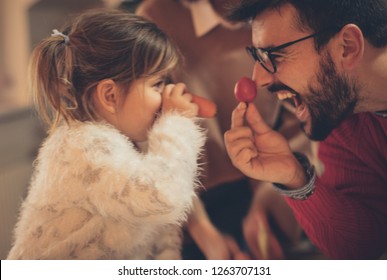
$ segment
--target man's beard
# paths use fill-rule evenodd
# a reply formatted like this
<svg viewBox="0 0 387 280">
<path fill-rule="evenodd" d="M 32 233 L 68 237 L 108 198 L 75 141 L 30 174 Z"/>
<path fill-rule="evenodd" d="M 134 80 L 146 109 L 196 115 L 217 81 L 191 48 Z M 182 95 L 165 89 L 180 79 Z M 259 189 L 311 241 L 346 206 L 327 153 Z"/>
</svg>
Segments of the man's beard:
<svg viewBox="0 0 387 280">
<path fill-rule="evenodd" d="M 345 119 L 354 112 L 354 110 L 359 98 L 359 93 L 357 84 L 355 82 L 351 82 L 346 76 L 340 75 L 337 73 L 335 65 L 329 53 L 324 53 L 320 62 L 320 69 L 317 75 L 318 87 L 309 86 L 309 94 L 302 96 L 310 115 L 310 129 L 307 131 L 305 122 L 300 125 L 310 139 L 320 141 L 318 140 L 323 140 Z"/>
</svg>

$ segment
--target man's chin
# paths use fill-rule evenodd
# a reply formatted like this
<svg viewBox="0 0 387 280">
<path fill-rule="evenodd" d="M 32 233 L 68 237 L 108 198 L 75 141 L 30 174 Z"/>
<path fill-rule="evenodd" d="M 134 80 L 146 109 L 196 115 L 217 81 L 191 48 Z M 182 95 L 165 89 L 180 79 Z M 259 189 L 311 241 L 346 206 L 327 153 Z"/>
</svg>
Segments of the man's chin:
<svg viewBox="0 0 387 280">
<path fill-rule="evenodd" d="M 332 130 L 332 128 L 328 128 L 324 127 L 324 128 L 317 129 L 312 129 L 311 133 L 308 136 L 309 139 L 315 141 L 322 141 L 326 139 L 330 134 Z"/>
<path fill-rule="evenodd" d="M 333 129 L 324 125 L 314 124 L 313 125 L 311 121 L 301 122 L 301 128 L 309 139 L 315 141 L 321 141 L 326 139 Z"/>
</svg>

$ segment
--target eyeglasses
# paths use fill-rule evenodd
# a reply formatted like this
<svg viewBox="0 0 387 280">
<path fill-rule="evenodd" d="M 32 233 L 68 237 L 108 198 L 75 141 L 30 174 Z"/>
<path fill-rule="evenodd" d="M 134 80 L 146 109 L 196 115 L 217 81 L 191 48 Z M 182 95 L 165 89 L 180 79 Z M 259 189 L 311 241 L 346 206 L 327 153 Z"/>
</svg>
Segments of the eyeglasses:
<svg viewBox="0 0 387 280">
<path fill-rule="evenodd" d="M 276 67 L 275 60 L 274 60 L 278 55 L 272 54 L 280 50 L 292 45 L 310 38 L 312 38 L 318 35 L 320 33 L 316 33 L 307 36 L 300 39 L 289 42 L 286 43 L 275 47 L 269 48 L 256 48 L 252 46 L 246 47 L 247 52 L 252 58 L 255 62 L 259 62 L 263 68 L 272 74 L 276 73 L 277 69 Z"/>
</svg>

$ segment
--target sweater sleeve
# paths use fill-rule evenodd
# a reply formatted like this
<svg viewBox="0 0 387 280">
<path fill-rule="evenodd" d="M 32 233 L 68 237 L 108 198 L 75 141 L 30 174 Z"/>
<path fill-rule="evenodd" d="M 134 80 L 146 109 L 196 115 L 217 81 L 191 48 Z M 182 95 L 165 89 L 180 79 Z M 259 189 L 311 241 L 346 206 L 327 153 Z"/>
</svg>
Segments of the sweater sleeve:
<svg viewBox="0 0 387 280">
<path fill-rule="evenodd" d="M 142 224 L 146 222 L 155 224 L 180 223 L 184 221 L 192 203 L 192 199 L 195 194 L 195 189 L 198 185 L 198 166 L 197 161 L 205 140 L 204 133 L 194 121 L 176 114 L 167 114 L 159 118 L 149 133 L 148 141 L 149 145 L 147 152 L 141 153 L 134 149 L 126 150 L 124 146 L 120 151 L 118 145 L 109 148 L 111 153 L 107 155 L 108 159 L 104 161 L 103 157 L 95 158 L 89 162 L 94 165 L 91 169 L 98 171 L 100 180 L 95 186 L 95 192 L 90 192 L 89 197 L 91 202 L 103 216 L 109 216 L 115 219 L 123 219 L 135 224 L 137 222 Z"/>
<path fill-rule="evenodd" d="M 334 259 L 367 259 L 380 257 L 387 248 L 387 205 L 386 150 L 386 122 L 383 123 L 366 114 L 360 114 L 351 118 L 334 131 L 328 138 L 319 144 L 319 157 L 324 166 L 324 173 L 317 179 L 315 193 L 305 201 L 286 199 L 294 211 L 297 219 L 312 242 L 328 256 Z"/>
</svg>

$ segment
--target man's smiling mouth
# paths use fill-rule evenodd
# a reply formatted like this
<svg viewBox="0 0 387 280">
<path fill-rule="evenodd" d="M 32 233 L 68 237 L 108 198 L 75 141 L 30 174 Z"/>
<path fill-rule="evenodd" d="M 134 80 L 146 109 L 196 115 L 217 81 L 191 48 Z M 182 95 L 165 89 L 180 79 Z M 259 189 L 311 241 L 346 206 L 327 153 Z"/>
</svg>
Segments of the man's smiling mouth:
<svg viewBox="0 0 387 280">
<path fill-rule="evenodd" d="M 305 103 L 304 103 L 299 95 L 295 93 L 292 93 L 288 91 L 284 90 L 280 90 L 280 91 L 275 92 L 279 100 L 284 101 L 289 103 L 295 108 L 295 112 L 300 121 L 306 121 L 307 115 L 307 111 Z"/>
</svg>

